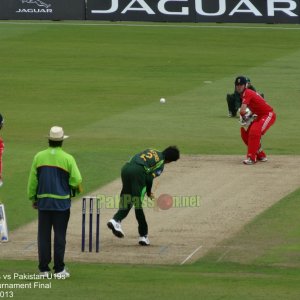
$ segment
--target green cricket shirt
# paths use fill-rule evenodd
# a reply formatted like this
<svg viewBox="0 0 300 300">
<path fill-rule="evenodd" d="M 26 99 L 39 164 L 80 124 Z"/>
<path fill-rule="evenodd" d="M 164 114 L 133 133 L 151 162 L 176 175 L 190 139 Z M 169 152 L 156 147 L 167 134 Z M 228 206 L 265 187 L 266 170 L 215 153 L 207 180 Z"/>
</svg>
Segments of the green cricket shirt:
<svg viewBox="0 0 300 300">
<path fill-rule="evenodd" d="M 78 187 L 82 180 L 80 172 L 73 156 L 63 151 L 61 147 L 49 147 L 49 148 L 36 154 L 33 161 L 29 177 L 27 191 L 29 199 L 33 201 L 38 201 L 38 208 L 41 210 L 65 210 L 71 207 L 71 189 Z"/>
</svg>

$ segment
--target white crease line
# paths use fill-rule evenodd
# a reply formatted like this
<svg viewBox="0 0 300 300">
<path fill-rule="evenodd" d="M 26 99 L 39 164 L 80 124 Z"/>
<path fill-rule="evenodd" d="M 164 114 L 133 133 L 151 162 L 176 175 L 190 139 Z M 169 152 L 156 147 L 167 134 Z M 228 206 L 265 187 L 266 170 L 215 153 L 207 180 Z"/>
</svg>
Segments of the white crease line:
<svg viewBox="0 0 300 300">
<path fill-rule="evenodd" d="M 228 248 L 224 253 L 220 255 L 220 256 L 217 260 L 217 262 L 219 262 L 227 255 L 230 250 L 230 248 Z"/>
<path fill-rule="evenodd" d="M 182 265 L 190 259 L 197 251 L 203 247 L 201 244 L 197 249 L 193 251 L 190 255 L 185 258 L 186 259 L 182 261 L 180 265 Z"/>
</svg>

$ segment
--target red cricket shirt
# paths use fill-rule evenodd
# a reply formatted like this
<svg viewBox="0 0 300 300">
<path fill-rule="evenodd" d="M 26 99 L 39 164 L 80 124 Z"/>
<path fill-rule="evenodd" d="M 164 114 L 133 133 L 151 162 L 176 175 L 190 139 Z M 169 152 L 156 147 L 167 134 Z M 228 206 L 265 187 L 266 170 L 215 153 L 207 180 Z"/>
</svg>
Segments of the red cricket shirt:
<svg viewBox="0 0 300 300">
<path fill-rule="evenodd" d="M 245 89 L 242 95 L 242 104 L 246 104 L 252 112 L 252 113 L 257 115 L 259 117 L 264 115 L 268 115 L 268 113 L 273 111 L 273 108 L 268 104 L 266 102 L 258 93 L 254 91 L 249 89 Z"/>
</svg>

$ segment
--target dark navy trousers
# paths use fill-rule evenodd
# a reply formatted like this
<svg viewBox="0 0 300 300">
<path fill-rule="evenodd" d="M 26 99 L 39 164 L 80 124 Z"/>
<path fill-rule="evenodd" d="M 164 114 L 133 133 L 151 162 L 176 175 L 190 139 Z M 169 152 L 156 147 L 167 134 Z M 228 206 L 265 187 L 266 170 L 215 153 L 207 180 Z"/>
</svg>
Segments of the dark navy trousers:
<svg viewBox="0 0 300 300">
<path fill-rule="evenodd" d="M 56 273 L 63 271 L 65 265 L 64 260 L 66 241 L 66 236 L 68 224 L 70 216 L 70 209 L 63 211 L 56 211 L 38 210 L 38 240 L 39 268 L 40 272 L 50 271 L 49 265 L 52 259 L 51 250 L 52 247 L 51 242 L 52 228 L 54 233 L 54 269 Z"/>
</svg>

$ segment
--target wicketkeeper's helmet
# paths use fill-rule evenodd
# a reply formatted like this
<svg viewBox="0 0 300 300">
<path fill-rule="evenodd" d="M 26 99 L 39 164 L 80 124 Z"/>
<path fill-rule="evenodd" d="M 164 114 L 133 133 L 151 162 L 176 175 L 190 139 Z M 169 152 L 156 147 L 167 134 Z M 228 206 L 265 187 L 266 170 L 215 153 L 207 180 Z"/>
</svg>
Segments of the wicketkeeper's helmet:
<svg viewBox="0 0 300 300">
<path fill-rule="evenodd" d="M 242 76 L 238 76 L 235 80 L 235 85 L 246 85 L 247 83 L 248 82 L 246 77 Z"/>
</svg>

